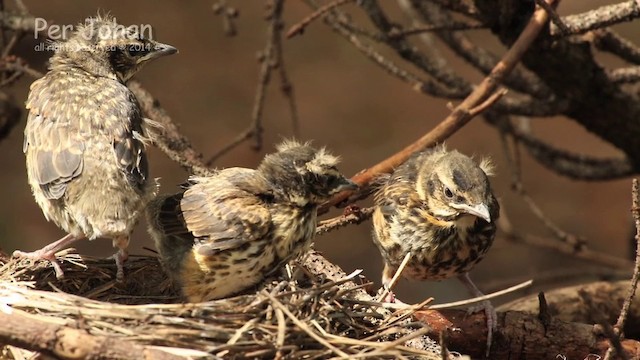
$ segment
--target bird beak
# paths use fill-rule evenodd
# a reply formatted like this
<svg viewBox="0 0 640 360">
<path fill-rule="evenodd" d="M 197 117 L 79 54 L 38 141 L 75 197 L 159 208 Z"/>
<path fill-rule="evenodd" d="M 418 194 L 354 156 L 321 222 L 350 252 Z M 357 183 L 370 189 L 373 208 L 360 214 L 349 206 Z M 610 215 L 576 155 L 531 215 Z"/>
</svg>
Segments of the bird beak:
<svg viewBox="0 0 640 360">
<path fill-rule="evenodd" d="M 170 45 L 157 42 L 154 46 L 153 51 L 146 55 L 144 59 L 145 61 L 168 55 L 170 55 L 178 53 L 178 49 Z"/>
<path fill-rule="evenodd" d="M 355 190 L 359 188 L 358 184 L 348 179 L 344 178 L 339 185 L 334 188 L 333 193 L 338 193 L 347 190 Z"/>
<path fill-rule="evenodd" d="M 475 205 L 461 204 L 455 204 L 453 202 L 450 206 L 459 211 L 475 216 L 479 217 L 487 222 L 491 222 L 491 218 L 488 207 L 483 203 Z"/>
</svg>

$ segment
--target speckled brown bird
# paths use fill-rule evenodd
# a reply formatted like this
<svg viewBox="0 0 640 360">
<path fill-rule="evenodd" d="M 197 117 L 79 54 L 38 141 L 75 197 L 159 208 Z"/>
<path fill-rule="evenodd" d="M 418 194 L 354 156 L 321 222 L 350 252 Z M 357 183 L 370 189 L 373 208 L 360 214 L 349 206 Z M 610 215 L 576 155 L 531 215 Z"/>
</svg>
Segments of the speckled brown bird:
<svg viewBox="0 0 640 360">
<path fill-rule="evenodd" d="M 373 238 L 382 255 L 385 264 L 382 277 L 383 286 L 388 285 L 408 252 L 412 254 L 402 274 L 405 278 L 417 280 L 442 280 L 455 276 L 463 282 L 474 296 L 482 295 L 467 274 L 485 255 L 493 243 L 496 230 L 495 222 L 499 215 L 499 205 L 492 192 L 488 178 L 492 174 L 490 161 L 484 160 L 478 164 L 473 159 L 454 150 L 448 152 L 443 145 L 414 155 L 387 177 L 382 179 L 375 197 L 375 209 L 373 217 L 374 231 Z M 496 324 L 495 311 L 488 301 L 483 304 L 487 316 L 488 328 L 488 344 L 490 345 L 492 332 Z"/>
<path fill-rule="evenodd" d="M 317 207 L 336 193 L 346 189 L 353 189 L 357 186 L 337 171 L 338 158 L 321 149 L 293 141 L 288 141 L 278 146 L 278 152 L 266 156 L 257 169 L 235 168 L 224 169 L 209 177 L 192 177 L 190 186 L 183 192 L 159 198 L 151 202 L 147 212 L 150 233 L 154 239 L 165 269 L 189 301 L 196 302 L 226 297 L 255 285 L 265 277 L 305 251 L 314 236 L 317 220 Z"/>
<path fill-rule="evenodd" d="M 59 278 L 64 274 L 54 254 L 79 239 L 111 238 L 118 251 L 114 256 L 118 269 L 117 276 L 121 279 L 123 275 L 122 263 L 126 258 L 130 234 L 146 204 L 154 196 L 157 184 L 149 178 L 145 146 L 145 123 L 137 100 L 125 84 L 145 63 L 162 56 L 175 53 L 175 48 L 144 37 L 133 27 L 125 27 L 116 23 L 111 16 L 99 16 L 82 23 L 68 40 L 51 44 L 55 50 L 51 58 L 48 74 L 32 83 L 26 106 L 29 111 L 24 140 L 28 181 L 36 201 L 46 217 L 68 233 L 65 237 L 37 251 L 27 253 L 17 250 L 13 256 L 50 260 Z"/>
</svg>

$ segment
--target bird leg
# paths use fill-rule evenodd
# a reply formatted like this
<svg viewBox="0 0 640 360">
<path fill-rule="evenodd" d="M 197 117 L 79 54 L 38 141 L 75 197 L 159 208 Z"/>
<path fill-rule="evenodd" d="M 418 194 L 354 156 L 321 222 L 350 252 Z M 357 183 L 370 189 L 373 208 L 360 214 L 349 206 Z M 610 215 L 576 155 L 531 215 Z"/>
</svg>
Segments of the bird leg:
<svg viewBox="0 0 640 360">
<path fill-rule="evenodd" d="M 393 268 L 386 264 L 385 265 L 383 270 L 382 279 L 383 291 L 388 293 L 381 301 L 389 303 L 393 303 L 401 305 L 408 305 L 397 298 L 392 290 L 393 283 L 393 278 L 398 270 Z"/>
<path fill-rule="evenodd" d="M 497 314 L 494 307 L 492 305 L 489 300 L 485 300 L 477 307 L 473 307 L 469 309 L 469 312 L 473 313 L 480 310 L 484 310 L 486 316 L 487 322 L 487 343 L 486 356 L 488 357 L 490 350 L 494 331 L 497 330 Z M 485 296 L 475 285 L 470 278 L 468 272 L 458 276 L 458 278 L 468 289 L 472 296 L 477 297 Z"/>
<path fill-rule="evenodd" d="M 118 252 L 111 256 L 115 261 L 117 269 L 116 276 L 117 281 L 122 281 L 124 278 L 124 273 L 123 266 L 124 262 L 128 259 L 128 255 L 127 248 L 129 244 L 129 236 L 122 236 L 113 238 L 113 246 L 118 248 Z"/>
<path fill-rule="evenodd" d="M 72 234 L 67 234 L 67 235 L 56 241 L 36 251 L 30 252 L 25 252 L 17 250 L 12 253 L 14 257 L 31 259 L 36 260 L 48 260 L 51 264 L 55 271 L 56 278 L 61 279 L 64 277 L 64 273 L 59 262 L 55 256 L 56 253 L 77 241 L 86 238 L 83 236 L 76 236 Z"/>
</svg>

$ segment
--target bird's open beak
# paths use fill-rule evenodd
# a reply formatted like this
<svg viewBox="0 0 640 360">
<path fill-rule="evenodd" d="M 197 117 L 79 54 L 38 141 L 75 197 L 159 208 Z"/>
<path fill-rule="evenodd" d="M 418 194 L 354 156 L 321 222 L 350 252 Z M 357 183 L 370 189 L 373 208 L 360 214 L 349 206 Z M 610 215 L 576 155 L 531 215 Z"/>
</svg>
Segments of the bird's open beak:
<svg viewBox="0 0 640 360">
<path fill-rule="evenodd" d="M 475 205 L 461 204 L 455 204 L 453 203 L 449 205 L 459 211 L 475 216 L 479 217 L 487 222 L 491 222 L 491 218 L 488 207 L 483 203 Z"/>
<path fill-rule="evenodd" d="M 358 184 L 350 180 L 345 178 L 341 182 L 334 190 L 333 192 L 336 193 L 347 190 L 355 190 L 359 188 Z"/>
</svg>

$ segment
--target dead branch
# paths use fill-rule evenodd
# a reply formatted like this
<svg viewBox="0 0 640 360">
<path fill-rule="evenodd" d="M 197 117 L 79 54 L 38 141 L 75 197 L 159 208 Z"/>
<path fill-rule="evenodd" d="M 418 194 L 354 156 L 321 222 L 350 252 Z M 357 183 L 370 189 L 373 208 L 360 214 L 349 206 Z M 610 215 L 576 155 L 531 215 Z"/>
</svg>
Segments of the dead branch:
<svg viewBox="0 0 640 360">
<path fill-rule="evenodd" d="M 187 137 L 180 133 L 177 126 L 172 120 L 156 99 L 136 81 L 130 81 L 129 87 L 136 97 L 145 115 L 153 121 L 158 123 L 161 126 L 148 126 L 148 130 L 151 132 L 150 136 L 156 146 L 160 149 L 170 158 L 175 161 L 189 171 L 190 173 L 202 176 L 213 173 L 202 160 L 202 155 L 195 151 Z"/>
<path fill-rule="evenodd" d="M 266 94 L 266 89 L 271 80 L 271 75 L 275 66 L 284 67 L 283 63 L 278 64 L 278 60 L 282 60 L 281 46 L 282 28 L 282 16 L 284 0 L 275 0 L 269 7 L 269 14 L 267 18 L 269 22 L 267 42 L 264 51 L 258 56 L 261 64 L 257 88 L 255 95 L 254 104 L 251 115 L 251 121 L 249 127 L 207 160 L 206 165 L 210 166 L 218 159 L 245 141 L 253 138 L 254 142 L 252 148 L 257 151 L 262 148 L 262 134 L 263 130 L 262 123 L 263 112 Z M 285 73 L 281 72 L 281 79 L 283 85 L 287 79 Z M 284 94 L 290 96 L 285 90 Z M 293 101 L 291 96 L 289 101 Z"/>
<path fill-rule="evenodd" d="M 622 22 L 627 22 L 640 17 L 640 7 L 636 0 L 628 0 L 619 4 L 607 5 L 602 7 L 582 14 L 573 15 L 562 18 L 561 21 L 565 26 L 565 30 L 561 29 L 556 23 L 552 24 L 550 31 L 551 35 L 556 36 L 565 36 L 571 34 L 579 34 L 592 30 L 610 26 Z"/>
<path fill-rule="evenodd" d="M 526 245 L 549 249 L 550 250 L 571 256 L 575 258 L 610 267 L 625 270 L 630 269 L 633 265 L 631 261 L 604 253 L 600 251 L 591 250 L 584 246 L 575 246 L 579 243 L 565 242 L 561 242 L 556 239 L 550 239 L 530 234 L 521 233 L 513 227 L 509 219 L 507 210 L 502 208 L 500 217 L 498 221 L 498 226 L 505 236 L 507 240 Z"/>
<path fill-rule="evenodd" d="M 499 85 L 517 64 L 524 53 L 531 44 L 547 22 L 548 16 L 544 10 L 537 10 L 517 40 L 487 77 L 474 89 L 472 93 L 455 108 L 450 115 L 424 136 L 395 154 L 375 165 L 355 175 L 351 179 L 360 185 L 368 184 L 376 175 L 389 172 L 407 159 L 412 154 L 443 141 L 461 128 L 475 116 L 479 113 L 476 108 L 481 105 L 495 92 Z M 335 197 L 320 209 L 318 213 L 325 213 L 329 207 L 339 204 L 351 194 L 344 192 Z"/>
<path fill-rule="evenodd" d="M 22 311 L 13 310 L 11 314 L 0 312 L 0 322 L 4 325 L 0 326 L 0 343 L 7 344 L 52 356 L 58 359 L 72 360 L 81 359 L 147 359 L 170 360 L 185 359 L 185 356 L 174 354 L 160 348 L 147 345 L 140 345 L 134 342 L 123 339 L 121 337 L 92 335 L 83 330 L 34 319 Z M 183 352 L 188 354 L 188 350 Z"/>
<path fill-rule="evenodd" d="M 85 258 L 87 269 L 80 271 L 65 271 L 69 279 L 58 281 L 49 267 L 32 268 L 14 259 L 4 266 L 0 280 L 0 298 L 16 311 L 7 317 L 28 313 L 30 324 L 50 326 L 90 337 L 82 339 L 91 344 L 110 344 L 111 339 L 117 339 L 120 346 L 116 351 L 130 349 L 129 345 L 146 350 L 150 344 L 161 345 L 175 355 L 186 349 L 216 353 L 227 350 L 231 356 L 271 358 L 276 352 L 277 316 L 267 315 L 279 306 L 270 307 L 271 301 L 261 289 L 268 288 L 269 294 L 305 324 L 305 331 L 288 320 L 285 328 L 283 352 L 300 351 L 303 346 L 314 354 L 326 353 L 326 349 L 306 332 L 312 331 L 333 346 L 350 355 L 361 352 L 393 355 L 430 354 L 399 341 L 402 336 L 416 331 L 404 309 L 392 314 L 366 292 L 356 272 L 350 276 L 316 252 L 310 252 L 302 262 L 303 277 L 271 279 L 246 295 L 200 304 L 161 304 L 125 305 L 98 301 L 61 292 L 54 293 L 26 288 L 21 281 L 35 278 L 52 280 L 38 283 L 47 288 L 52 286 L 70 291 L 87 288 L 71 278 L 78 275 L 96 289 L 104 286 L 95 280 L 110 282 L 116 272 L 112 262 L 104 259 Z M 591 325 L 563 321 L 554 314 L 556 307 L 553 296 L 548 296 L 552 320 L 546 330 L 536 315 L 513 311 L 500 312 L 498 330 L 489 356 L 493 359 L 549 359 L 558 354 L 564 354 L 571 358 L 585 358 L 590 353 L 604 355 L 607 340 L 593 333 Z M 483 357 L 486 332 L 483 312 L 469 316 L 466 310 L 426 310 L 413 314 L 416 319 L 429 325 L 428 336 L 437 340 L 441 331 L 447 331 L 449 350 L 461 351 L 475 357 Z M 156 258 L 136 257 L 128 261 L 128 272 L 147 280 L 123 291 L 116 299 L 121 303 L 145 301 L 139 294 L 144 293 L 154 299 L 160 296 L 162 278 L 159 274 Z M 45 351 L 39 343 L 43 338 L 33 336 L 20 342 L 11 342 L 20 347 Z M 422 341 L 422 348 L 435 349 L 436 359 L 440 359 L 440 350 L 425 337 L 417 337 L 411 344 Z M 611 292 L 600 289 L 596 303 L 603 301 L 613 304 Z M 13 328 L 0 327 L 0 342 L 11 339 Z M 625 339 L 622 343 L 626 349 L 638 349 L 638 342 Z M 104 352 L 102 359 L 120 359 L 112 352 Z M 313 321 L 324 323 L 327 330 L 319 331 Z M 65 270 L 73 270 L 75 266 L 64 261 Z M 56 349 L 49 347 L 47 353 L 59 356 Z M 15 317 L 16 321 L 25 323 L 23 317 Z M 55 334 L 43 331 L 36 334 Z M 351 336 L 340 336 L 345 331 Z M 73 324 L 81 328 L 75 331 Z M 389 338 L 391 333 L 399 336 Z"/>
</svg>

